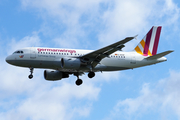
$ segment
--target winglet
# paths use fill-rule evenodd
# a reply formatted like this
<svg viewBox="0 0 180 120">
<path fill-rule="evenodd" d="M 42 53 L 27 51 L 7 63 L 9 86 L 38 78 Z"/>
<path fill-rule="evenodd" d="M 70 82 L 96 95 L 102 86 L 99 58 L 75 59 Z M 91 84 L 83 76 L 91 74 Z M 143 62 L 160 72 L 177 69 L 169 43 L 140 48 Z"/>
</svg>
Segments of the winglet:
<svg viewBox="0 0 180 120">
<path fill-rule="evenodd" d="M 150 56 L 144 59 L 151 60 L 152 60 L 160 58 L 172 52 L 175 52 L 172 50 L 168 50 L 170 51 L 167 51 L 157 54 L 153 56 Z"/>
</svg>

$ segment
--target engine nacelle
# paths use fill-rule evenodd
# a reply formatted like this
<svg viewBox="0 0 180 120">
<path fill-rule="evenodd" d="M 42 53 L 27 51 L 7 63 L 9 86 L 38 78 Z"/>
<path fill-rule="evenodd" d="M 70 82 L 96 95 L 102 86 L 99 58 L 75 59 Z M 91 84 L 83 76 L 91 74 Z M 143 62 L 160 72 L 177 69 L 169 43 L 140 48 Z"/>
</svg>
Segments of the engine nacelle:
<svg viewBox="0 0 180 120">
<path fill-rule="evenodd" d="M 61 72 L 62 71 L 55 70 L 57 71 L 45 70 L 44 73 L 44 77 L 46 80 L 53 81 L 61 80 L 63 78 L 68 78 L 69 76 L 69 74 Z"/>
<path fill-rule="evenodd" d="M 65 69 L 79 69 L 81 65 L 81 63 L 80 59 L 76 58 L 62 58 L 61 61 L 61 67 Z"/>
</svg>

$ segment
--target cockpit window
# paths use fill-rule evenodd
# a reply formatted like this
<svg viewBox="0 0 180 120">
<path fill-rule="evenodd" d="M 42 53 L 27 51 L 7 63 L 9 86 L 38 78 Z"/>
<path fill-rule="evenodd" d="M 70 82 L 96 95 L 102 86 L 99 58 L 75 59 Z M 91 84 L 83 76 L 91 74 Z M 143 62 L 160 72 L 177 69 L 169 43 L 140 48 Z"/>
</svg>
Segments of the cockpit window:
<svg viewBox="0 0 180 120">
<path fill-rule="evenodd" d="M 25 52 L 21 51 L 16 51 L 12 54 L 18 53 L 18 54 L 22 53 L 21 54 Z"/>
<path fill-rule="evenodd" d="M 18 53 L 18 51 L 16 51 L 12 54 Z"/>
</svg>

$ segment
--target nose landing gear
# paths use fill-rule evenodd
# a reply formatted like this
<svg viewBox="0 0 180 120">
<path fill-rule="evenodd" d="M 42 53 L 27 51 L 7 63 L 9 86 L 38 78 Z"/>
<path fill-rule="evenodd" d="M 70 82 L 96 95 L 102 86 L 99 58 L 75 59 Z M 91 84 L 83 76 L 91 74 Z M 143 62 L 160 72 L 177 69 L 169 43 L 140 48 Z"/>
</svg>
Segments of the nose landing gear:
<svg viewBox="0 0 180 120">
<path fill-rule="evenodd" d="M 33 75 L 30 75 L 28 76 L 30 80 L 31 79 L 33 78 Z"/>
<path fill-rule="evenodd" d="M 33 77 L 33 75 L 32 75 L 34 68 L 31 67 L 30 69 L 30 73 L 31 73 L 28 77 L 30 79 L 34 78 Z"/>
</svg>

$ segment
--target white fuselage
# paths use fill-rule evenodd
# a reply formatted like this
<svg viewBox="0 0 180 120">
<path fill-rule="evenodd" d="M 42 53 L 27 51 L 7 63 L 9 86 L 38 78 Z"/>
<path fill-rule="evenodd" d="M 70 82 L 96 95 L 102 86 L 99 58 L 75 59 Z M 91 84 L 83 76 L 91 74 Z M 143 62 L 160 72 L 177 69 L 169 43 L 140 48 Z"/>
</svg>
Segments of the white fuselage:
<svg viewBox="0 0 180 120">
<path fill-rule="evenodd" d="M 25 48 L 17 51 L 21 51 L 18 53 L 16 52 L 6 58 L 6 61 L 11 64 L 16 66 L 25 67 L 41 68 L 48 69 L 52 69 L 61 71 L 66 72 L 89 72 L 90 70 L 88 66 L 83 65 L 78 69 L 65 69 L 61 67 L 61 58 L 74 58 L 82 56 L 93 51 L 94 50 L 85 50 L 71 49 L 51 48 L 50 48 L 30 47 L 32 48 Z M 144 66 L 153 64 L 165 61 L 168 60 L 164 57 L 162 57 L 158 59 L 154 60 L 150 60 L 144 59 L 148 56 L 143 56 L 134 51 L 130 52 L 124 52 L 118 51 L 101 60 L 99 64 L 94 68 L 91 70 L 95 72 L 98 71 L 115 71 L 120 70 L 131 69 Z"/>
</svg>

